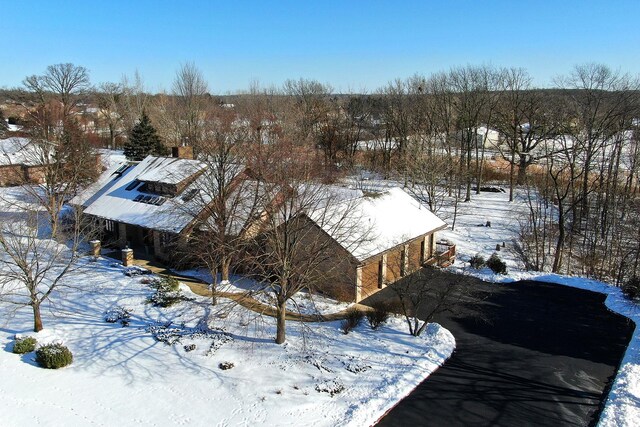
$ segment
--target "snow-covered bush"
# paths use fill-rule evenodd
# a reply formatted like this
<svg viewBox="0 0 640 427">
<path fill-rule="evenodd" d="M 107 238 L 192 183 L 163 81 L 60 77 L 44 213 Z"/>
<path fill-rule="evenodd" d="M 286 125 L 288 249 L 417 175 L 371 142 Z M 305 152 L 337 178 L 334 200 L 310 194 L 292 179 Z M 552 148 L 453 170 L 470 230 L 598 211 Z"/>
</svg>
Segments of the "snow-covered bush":
<svg viewBox="0 0 640 427">
<path fill-rule="evenodd" d="M 170 276 L 165 276 L 158 282 L 151 283 L 150 286 L 156 289 L 156 292 L 148 298 L 148 302 L 155 306 L 164 307 L 169 307 L 184 299 L 183 295 L 179 288 L 179 284 L 178 280 Z"/>
<path fill-rule="evenodd" d="M 471 267 L 475 269 L 479 269 L 483 268 L 486 264 L 486 262 L 483 256 L 479 254 L 477 254 L 470 258 L 469 262 Z"/>
<path fill-rule="evenodd" d="M 36 361 L 41 367 L 49 369 L 59 369 L 72 363 L 73 359 L 72 353 L 70 351 L 67 347 L 61 344 L 56 343 L 54 344 L 49 344 L 41 347 L 36 350 Z"/>
<path fill-rule="evenodd" d="M 317 392 L 321 392 L 328 393 L 332 397 L 340 393 L 345 389 L 344 385 L 337 380 L 327 380 L 315 385 L 315 389 Z"/>
<path fill-rule="evenodd" d="M 230 362 L 221 362 L 218 367 L 222 370 L 227 370 L 231 369 L 235 366 L 234 363 Z"/>
<path fill-rule="evenodd" d="M 126 308 L 119 306 L 114 307 L 108 310 L 104 313 L 104 318 L 105 322 L 109 323 L 113 323 L 120 322 L 123 327 L 129 326 L 129 320 L 131 316 L 131 312 Z"/>
<path fill-rule="evenodd" d="M 345 319 L 341 323 L 341 329 L 344 334 L 348 334 L 352 330 L 358 326 L 359 326 L 364 316 L 362 312 L 354 308 L 351 308 L 347 311 Z"/>
<path fill-rule="evenodd" d="M 507 274 L 507 268 L 506 263 L 502 261 L 498 255 L 494 252 L 487 261 L 486 264 L 494 273 L 499 274 Z"/>
<path fill-rule="evenodd" d="M 143 275 L 149 275 L 153 273 L 149 270 L 138 266 L 128 266 L 130 267 L 125 267 L 123 271 L 125 275 L 131 277 Z"/>
<path fill-rule="evenodd" d="M 628 299 L 633 300 L 640 297 L 640 277 L 634 276 L 622 285 L 622 290 L 624 294 Z"/>
<path fill-rule="evenodd" d="M 34 351 L 37 343 L 36 339 L 32 337 L 26 337 L 22 338 L 16 338 L 13 349 L 13 353 L 18 354 L 25 354 Z"/>
</svg>

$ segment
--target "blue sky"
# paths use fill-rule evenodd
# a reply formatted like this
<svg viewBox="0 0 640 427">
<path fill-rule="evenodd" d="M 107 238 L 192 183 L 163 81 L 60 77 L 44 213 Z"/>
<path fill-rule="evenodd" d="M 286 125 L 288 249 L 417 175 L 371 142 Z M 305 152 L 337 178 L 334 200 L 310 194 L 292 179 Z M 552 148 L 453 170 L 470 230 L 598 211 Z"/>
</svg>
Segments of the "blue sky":
<svg viewBox="0 0 640 427">
<path fill-rule="evenodd" d="M 124 74 L 131 75 L 138 69 L 150 91 L 169 90 L 177 68 L 188 60 L 194 62 L 209 82 L 212 93 L 223 94 L 248 88 L 253 80 L 264 86 L 278 85 L 288 78 L 308 78 L 331 84 L 338 91 L 373 91 L 394 78 L 430 73 L 468 64 L 526 67 L 540 87 L 550 85 L 554 76 L 568 73 L 575 64 L 599 62 L 632 74 L 640 74 L 640 1 L 539 0 L 485 1 L 428 0 L 418 1 L 268 1 L 167 1 L 161 0 L 99 1 L 43 1 L 0 0 L 0 31 L 3 43 L 0 52 L 0 87 L 18 86 L 26 75 L 43 73 L 47 65 L 70 62 L 90 69 L 92 82 L 119 81 Z"/>
</svg>

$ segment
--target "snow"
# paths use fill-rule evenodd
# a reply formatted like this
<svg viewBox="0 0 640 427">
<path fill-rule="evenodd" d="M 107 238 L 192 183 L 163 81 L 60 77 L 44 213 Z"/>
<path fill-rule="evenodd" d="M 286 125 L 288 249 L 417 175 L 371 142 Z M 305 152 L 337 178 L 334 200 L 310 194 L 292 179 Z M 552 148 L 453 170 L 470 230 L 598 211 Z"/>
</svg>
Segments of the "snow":
<svg viewBox="0 0 640 427">
<path fill-rule="evenodd" d="M 5 165 L 35 165 L 42 164 L 42 160 L 46 157 L 37 146 L 33 144 L 30 144 L 30 139 L 19 137 L 10 137 L 12 138 L 0 139 L 0 166 Z"/>
<path fill-rule="evenodd" d="M 181 158 L 165 157 L 158 157 L 148 156 L 136 167 L 136 178 L 141 181 L 149 181 L 170 184 L 177 184 L 181 182 L 206 168 L 206 164 L 200 161 Z"/>
<path fill-rule="evenodd" d="M 226 319 L 212 314 L 208 299 L 191 294 L 185 286 L 181 289 L 191 300 L 163 310 L 145 304 L 145 299 L 153 291 L 137 277 L 124 277 L 121 267 L 106 259 L 91 262 L 86 258 L 85 267 L 89 269 L 68 278 L 79 289 L 65 289 L 65 296 L 54 295 L 55 306 L 45 309 L 44 330 L 39 334 L 28 333 L 30 310 L 21 310 L 2 324 L 2 341 L 6 351 L 0 353 L 0 395 L 4 396 L 3 425 L 172 425 L 176 424 L 219 425 L 367 425 L 374 422 L 449 357 L 455 344 L 452 336 L 437 324 L 432 324 L 422 338 L 410 337 L 402 319 L 394 318 L 379 330 L 373 331 L 364 323 L 348 335 L 341 334 L 338 321 L 310 326 L 289 321 L 287 344 L 280 346 L 273 343 L 275 321 L 237 307 Z M 21 357 L 9 352 L 14 334 L 35 336 L 39 343 L 62 342 L 74 353 L 73 365 L 58 371 L 48 371 L 35 366 L 33 353 Z M 104 312 L 117 306 L 125 307 L 131 311 L 129 327 L 104 322 Z M 183 335 L 178 344 L 168 345 L 154 339 L 152 331 L 167 332 L 166 323 L 170 321 L 169 336 Z M 321 389 L 334 384 L 343 385 L 344 391 L 332 397 Z M 224 362 L 233 362 L 234 368 L 222 371 L 217 366 Z M 195 344 L 195 350 L 186 351 L 190 344 Z M 224 329 L 226 336 L 214 328 Z"/>
<path fill-rule="evenodd" d="M 411 391 L 450 356 L 455 346 L 454 336 L 437 324 L 431 324 L 420 338 L 409 335 L 404 319 L 394 316 L 378 330 L 372 330 L 365 322 L 345 336 L 338 321 L 314 324 L 288 321 L 286 345 L 275 345 L 275 319 L 259 315 L 222 299 L 220 306 L 212 307 L 208 298 L 193 294 L 185 285 L 181 285 L 184 300 L 169 308 L 155 307 L 145 302 L 155 291 L 146 283 L 151 276 L 126 276 L 120 263 L 104 258 L 83 257 L 78 270 L 71 273 L 43 307 L 44 330 L 37 334 L 29 331 L 32 324 L 31 310 L 0 305 L 0 384 L 2 426 L 117 425 L 148 426 L 190 424 L 195 425 L 370 425 Z M 65 344 L 75 356 L 72 364 L 60 370 L 47 370 L 37 367 L 33 353 L 18 355 L 11 352 L 15 335 L 36 337 L 39 345 L 56 342 Z M 340 311 L 345 306 L 324 299 L 318 303 L 322 310 Z M 129 312 L 128 326 L 107 321 Z M 306 304 L 310 299 L 302 294 L 297 301 Z M 15 188 L 1 190 L 15 196 Z M 224 370 L 220 366 L 231 364 L 233 368 Z"/>
<path fill-rule="evenodd" d="M 340 203 L 335 206 L 331 215 L 327 215 L 324 208 L 309 216 L 326 232 L 333 237 L 358 260 L 361 261 L 392 248 L 402 243 L 446 227 L 443 221 L 399 187 L 392 187 L 382 193 Z M 352 224 L 351 229 L 345 231 L 344 227 Z"/>
</svg>

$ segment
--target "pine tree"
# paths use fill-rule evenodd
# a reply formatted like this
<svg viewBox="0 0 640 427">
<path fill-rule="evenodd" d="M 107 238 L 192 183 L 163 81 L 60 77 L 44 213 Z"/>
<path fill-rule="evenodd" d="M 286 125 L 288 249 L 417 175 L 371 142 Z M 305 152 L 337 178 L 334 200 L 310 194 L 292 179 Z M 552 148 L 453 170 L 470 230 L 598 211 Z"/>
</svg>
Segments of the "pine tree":
<svg viewBox="0 0 640 427">
<path fill-rule="evenodd" d="M 124 146 L 124 153 L 128 160 L 140 161 L 149 155 L 162 156 L 168 154 L 168 149 L 162 143 L 160 138 L 157 134 L 156 130 L 151 124 L 146 112 L 143 111 L 141 119 L 132 129 L 129 135 L 128 141 Z"/>
</svg>

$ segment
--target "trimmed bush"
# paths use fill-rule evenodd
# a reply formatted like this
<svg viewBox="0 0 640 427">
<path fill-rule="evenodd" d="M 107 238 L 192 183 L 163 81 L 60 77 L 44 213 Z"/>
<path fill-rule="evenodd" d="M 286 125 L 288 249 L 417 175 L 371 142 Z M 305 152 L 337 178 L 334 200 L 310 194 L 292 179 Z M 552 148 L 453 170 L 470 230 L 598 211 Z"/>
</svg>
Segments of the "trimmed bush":
<svg viewBox="0 0 640 427">
<path fill-rule="evenodd" d="M 67 347 L 61 344 L 51 344 L 40 347 L 36 351 L 36 361 L 41 367 L 49 369 L 59 369 L 72 363 L 73 359 L 72 353 L 70 351 Z"/>
<path fill-rule="evenodd" d="M 382 302 L 378 302 L 372 306 L 373 310 L 367 311 L 366 316 L 368 322 L 371 328 L 375 330 L 381 325 L 389 319 L 390 313 L 390 309 L 388 305 Z"/>
<path fill-rule="evenodd" d="M 171 276 L 164 276 L 161 280 L 150 284 L 150 286 L 156 289 L 156 292 L 148 298 L 148 302 L 155 306 L 157 306 L 165 308 L 171 306 L 184 299 L 184 298 L 179 288 L 179 281 Z"/>
<path fill-rule="evenodd" d="M 13 353 L 18 354 L 25 354 L 34 351 L 37 343 L 36 339 L 32 337 L 26 337 L 22 338 L 16 338 L 13 349 Z"/>
<path fill-rule="evenodd" d="M 640 277 L 634 276 L 622 285 L 622 291 L 626 298 L 633 300 L 640 297 Z"/>
<path fill-rule="evenodd" d="M 347 312 L 345 319 L 341 323 L 341 329 L 344 334 L 348 334 L 352 330 L 358 326 L 359 326 L 364 316 L 362 312 L 354 308 L 350 308 Z"/>
<path fill-rule="evenodd" d="M 493 253 L 489 259 L 487 260 L 486 264 L 494 273 L 499 274 L 506 274 L 507 272 L 507 268 L 506 263 L 501 260 L 497 253 Z"/>
<path fill-rule="evenodd" d="M 479 269 L 483 268 L 486 264 L 486 262 L 483 256 L 479 254 L 477 254 L 472 257 L 471 258 L 469 262 L 470 262 L 471 267 L 475 269 Z"/>
</svg>

